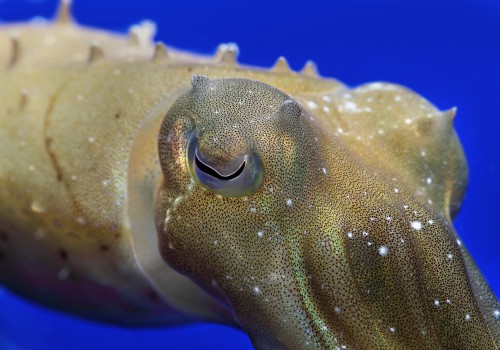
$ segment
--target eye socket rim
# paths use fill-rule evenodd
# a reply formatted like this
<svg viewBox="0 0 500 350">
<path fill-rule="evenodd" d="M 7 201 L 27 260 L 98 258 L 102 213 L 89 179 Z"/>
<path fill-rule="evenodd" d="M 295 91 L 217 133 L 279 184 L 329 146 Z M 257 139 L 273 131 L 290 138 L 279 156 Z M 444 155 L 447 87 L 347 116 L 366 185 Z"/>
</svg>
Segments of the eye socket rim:
<svg viewBox="0 0 500 350">
<path fill-rule="evenodd" d="M 262 162 L 259 156 L 255 152 L 238 157 L 243 161 L 236 163 L 237 159 L 235 161 L 236 164 L 241 164 L 237 168 L 226 175 L 209 164 L 204 159 L 202 155 L 198 157 L 198 139 L 193 132 L 188 138 L 186 156 L 187 167 L 192 178 L 202 187 L 216 194 L 226 197 L 246 197 L 252 194 L 261 186 L 264 176 L 264 170 Z M 204 165 L 211 169 L 225 179 L 218 178 L 200 169 L 196 163 L 197 158 Z M 240 173 L 232 178 L 228 179 L 226 178 L 239 172 Z"/>
</svg>

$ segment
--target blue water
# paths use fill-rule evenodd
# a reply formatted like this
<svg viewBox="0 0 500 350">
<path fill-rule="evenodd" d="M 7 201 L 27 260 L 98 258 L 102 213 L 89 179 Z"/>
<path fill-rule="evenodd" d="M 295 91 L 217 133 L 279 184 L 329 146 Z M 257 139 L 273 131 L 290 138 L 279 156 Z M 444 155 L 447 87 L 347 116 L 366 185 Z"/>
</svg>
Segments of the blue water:
<svg viewBox="0 0 500 350">
<path fill-rule="evenodd" d="M 279 55 L 285 55 L 294 69 L 299 69 L 308 58 L 317 61 L 321 74 L 335 77 L 352 86 L 369 81 L 382 80 L 395 82 L 411 87 L 442 109 L 459 106 L 455 125 L 461 138 L 470 165 L 470 184 L 463 209 L 455 223 L 457 230 L 495 292 L 500 297 L 500 191 L 499 187 L 500 169 L 500 2 L 496 1 L 377 0 L 303 1 L 282 0 L 272 2 L 268 0 L 184 1 L 129 1 L 77 0 L 74 8 L 76 17 L 81 23 L 124 31 L 131 24 L 145 18 L 154 20 L 158 25 L 158 38 L 176 47 L 209 53 L 221 42 L 237 42 L 241 48 L 240 61 L 248 64 L 270 66 Z M 252 349 L 245 334 L 226 327 L 204 324 L 166 329 L 144 330 L 128 330 L 87 322 L 34 305 L 0 289 L 0 349 L 102 349 L 119 348 L 123 350 L 140 348 L 199 349 Z M 30 0 L 0 0 L 0 20 L 6 21 L 27 19 L 36 15 L 48 17 L 52 15 L 56 1 Z"/>
</svg>

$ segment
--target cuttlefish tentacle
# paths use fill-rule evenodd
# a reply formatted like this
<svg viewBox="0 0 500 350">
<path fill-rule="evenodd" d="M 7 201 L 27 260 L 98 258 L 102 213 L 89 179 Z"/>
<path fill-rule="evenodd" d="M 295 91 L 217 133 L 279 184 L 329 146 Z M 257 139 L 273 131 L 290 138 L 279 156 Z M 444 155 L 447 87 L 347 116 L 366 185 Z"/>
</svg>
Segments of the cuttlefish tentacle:
<svg viewBox="0 0 500 350">
<path fill-rule="evenodd" d="M 159 151 L 164 183 L 158 193 L 156 219 L 162 257 L 172 266 L 192 279 L 224 304 L 232 307 L 238 321 L 259 349 L 281 348 L 444 349 L 499 349 L 500 345 L 499 305 L 455 233 L 450 221 L 460 206 L 467 178 L 466 162 L 449 118 L 415 93 L 395 85 L 377 83 L 329 94 L 300 96 L 296 100 L 278 89 L 256 81 L 241 79 L 210 80 L 205 77 L 194 77 L 194 88 L 178 99 L 167 113 L 160 130 Z M 194 142 L 217 168 L 252 153 L 261 159 L 262 184 L 245 195 L 221 195 L 210 190 L 211 174 L 197 178 L 186 164 L 193 158 L 185 147 Z M 228 179 L 224 185 L 230 186 L 235 179 Z"/>
</svg>

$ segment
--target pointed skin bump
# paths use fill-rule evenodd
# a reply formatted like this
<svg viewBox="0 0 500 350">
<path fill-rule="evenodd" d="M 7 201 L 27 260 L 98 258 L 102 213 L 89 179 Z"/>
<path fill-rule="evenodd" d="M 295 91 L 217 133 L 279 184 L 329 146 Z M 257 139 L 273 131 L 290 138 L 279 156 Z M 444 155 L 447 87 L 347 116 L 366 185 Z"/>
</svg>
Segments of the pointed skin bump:
<svg viewBox="0 0 500 350">
<path fill-rule="evenodd" d="M 98 42 L 94 41 L 90 44 L 88 59 L 88 63 L 91 64 L 103 58 L 104 58 L 104 53 Z"/>
<path fill-rule="evenodd" d="M 10 56 L 7 67 L 11 68 L 12 67 L 16 65 L 21 58 L 21 45 L 19 39 L 19 35 L 17 31 L 12 31 L 10 34 L 10 45 L 11 47 L 10 52 Z"/>
<path fill-rule="evenodd" d="M 138 24 L 131 26 L 128 33 L 128 37 L 129 43 L 136 46 L 143 47 L 147 46 L 152 40 L 156 33 L 156 25 L 154 22 L 146 20 Z"/>
<path fill-rule="evenodd" d="M 237 64 L 237 58 L 239 53 L 239 49 L 237 45 L 233 43 L 230 43 L 226 44 L 220 44 L 217 50 L 215 57 L 215 61 L 219 64 L 225 65 L 234 66 Z"/>
<path fill-rule="evenodd" d="M 271 69 L 272 72 L 277 73 L 291 73 L 293 72 L 290 67 L 285 57 L 280 56 L 274 65 Z"/>
<path fill-rule="evenodd" d="M 320 77 L 319 73 L 318 72 L 317 65 L 312 61 L 310 60 L 306 62 L 306 63 L 302 70 L 300 72 L 302 75 L 312 77 L 316 77 L 314 78 Z"/>
<path fill-rule="evenodd" d="M 54 22 L 58 24 L 69 24 L 74 23 L 74 21 L 71 10 L 72 4 L 72 0 L 60 0 L 59 5 L 56 16 Z"/>
<path fill-rule="evenodd" d="M 153 52 L 152 62 L 160 62 L 165 60 L 169 57 L 167 48 L 164 43 L 160 42 L 158 42 L 155 47 L 154 54 Z"/>
</svg>

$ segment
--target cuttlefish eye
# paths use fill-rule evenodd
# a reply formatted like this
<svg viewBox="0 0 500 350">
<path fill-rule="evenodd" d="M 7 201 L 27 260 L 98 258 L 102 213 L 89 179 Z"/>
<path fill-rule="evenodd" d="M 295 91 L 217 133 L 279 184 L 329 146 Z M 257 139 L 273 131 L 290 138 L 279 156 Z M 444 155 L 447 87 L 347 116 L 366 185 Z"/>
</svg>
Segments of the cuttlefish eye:
<svg viewBox="0 0 500 350">
<path fill-rule="evenodd" d="M 193 179 L 204 188 L 216 194 L 228 197 L 239 197 L 248 196 L 254 192 L 259 188 L 263 181 L 264 173 L 262 162 L 259 156 L 254 153 L 239 155 L 230 160 L 224 164 L 215 164 L 210 161 L 210 157 L 202 153 L 198 146 L 198 138 L 193 134 L 188 138 L 187 151 L 187 160 L 188 168 Z"/>
</svg>

